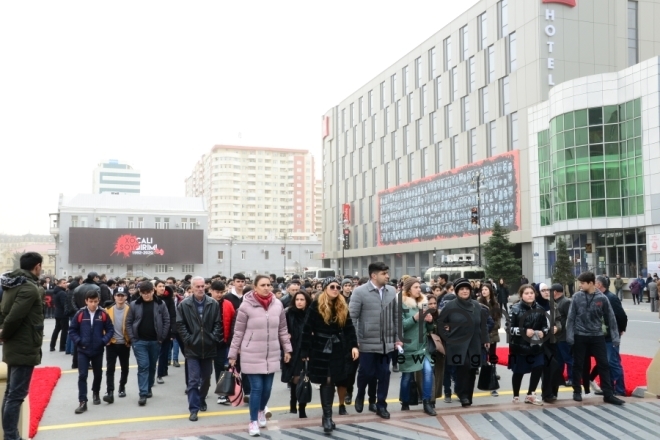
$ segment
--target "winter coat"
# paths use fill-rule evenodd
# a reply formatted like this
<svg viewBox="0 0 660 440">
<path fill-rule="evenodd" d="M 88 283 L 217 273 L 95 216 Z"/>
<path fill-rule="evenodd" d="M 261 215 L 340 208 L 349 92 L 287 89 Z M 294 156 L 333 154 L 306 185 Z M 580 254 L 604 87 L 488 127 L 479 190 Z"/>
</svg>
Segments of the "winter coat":
<svg viewBox="0 0 660 440">
<path fill-rule="evenodd" d="M 652 281 L 647 284 L 647 286 L 649 293 L 651 299 L 658 299 L 658 286 L 656 282 L 652 280 Z"/>
<path fill-rule="evenodd" d="M 556 343 L 557 341 L 556 335 L 558 335 L 563 329 L 561 315 L 558 309 L 557 303 L 554 304 L 554 312 L 550 313 L 551 308 L 551 304 L 549 299 L 544 299 L 540 293 L 536 293 L 536 300 L 537 304 L 541 306 L 546 313 L 546 317 L 550 323 L 550 318 L 552 318 L 552 324 L 549 328 L 548 332 L 552 332 L 555 330 L 550 327 L 554 326 L 557 327 L 557 333 L 552 335 L 547 342 L 550 343 Z"/>
<path fill-rule="evenodd" d="M 567 319 L 566 328 L 566 342 L 573 346 L 575 335 L 588 336 L 604 336 L 603 325 L 609 325 L 608 329 L 611 337 L 613 345 L 617 346 L 620 342 L 618 329 L 615 316 L 612 307 L 608 298 L 599 291 L 595 291 L 594 294 L 588 294 L 583 291 L 578 291 L 573 295 Z"/>
<path fill-rule="evenodd" d="M 232 338 L 236 312 L 231 302 L 226 301 L 223 296 L 218 302 L 223 336 L 223 340 L 217 345 L 219 349 L 226 349 L 227 345 L 228 345 Z"/>
<path fill-rule="evenodd" d="M 63 319 L 67 317 L 65 313 L 67 294 L 66 290 L 58 286 L 54 288 L 53 300 L 54 308 L 54 319 Z"/>
<path fill-rule="evenodd" d="M 74 290 L 74 302 L 76 306 L 76 310 L 87 307 L 85 300 L 87 292 L 92 291 L 98 291 L 100 296 L 101 290 L 100 288 L 93 280 L 87 279 Z"/>
<path fill-rule="evenodd" d="M 627 326 L 628 318 L 626 313 L 622 306 L 620 299 L 616 295 L 609 291 L 605 291 L 604 294 L 608 299 L 610 303 L 612 310 L 614 314 L 617 327 L 619 334 L 627 330 Z M 611 334 L 609 331 L 606 335 L 606 341 L 611 343 Z M 609 323 L 606 324 L 609 326 Z"/>
<path fill-rule="evenodd" d="M 195 301 L 194 294 L 184 300 L 176 310 L 176 324 L 178 333 L 184 343 L 184 354 L 186 358 L 203 359 L 215 358 L 217 354 L 217 347 L 218 343 L 224 340 L 223 331 L 220 321 L 220 314 L 219 305 L 217 301 L 205 295 L 202 315 L 200 318 Z"/>
<path fill-rule="evenodd" d="M 561 329 L 555 335 L 555 340 L 558 342 L 562 342 L 566 341 L 566 321 L 571 302 L 571 300 L 563 295 L 555 302 L 557 307 L 557 311 L 560 317 Z"/>
<path fill-rule="evenodd" d="M 501 312 L 498 304 L 495 309 L 488 306 L 489 305 L 484 304 L 479 301 L 482 306 L 487 308 L 488 314 L 488 318 L 493 322 L 492 327 L 489 327 L 489 342 L 492 344 L 499 343 L 500 341 L 499 330 L 501 326 Z"/>
<path fill-rule="evenodd" d="M 128 334 L 127 329 L 126 323 L 128 315 L 128 311 L 130 307 L 127 303 L 124 306 L 124 312 L 122 326 L 122 331 L 125 343 L 126 346 L 130 345 L 130 338 Z M 113 323 L 114 328 L 114 317 L 115 306 L 114 305 L 104 310 L 108 313 L 109 318 Z M 112 344 L 116 344 L 116 339 L 114 336 L 114 329 L 113 327 L 113 336 L 110 341 Z"/>
<path fill-rule="evenodd" d="M 630 283 L 629 282 L 629 287 L 632 294 L 638 294 L 642 292 L 645 286 L 645 281 L 642 279 L 635 279 L 635 280 Z"/>
<path fill-rule="evenodd" d="M 169 313 L 164 303 L 161 299 L 154 295 L 154 320 L 158 343 L 162 343 L 169 336 L 170 328 Z M 144 301 L 141 297 L 131 303 L 127 316 L 126 325 L 127 332 L 130 339 L 133 343 L 140 340 L 139 327 L 143 314 L 143 305 Z"/>
<path fill-rule="evenodd" d="M 273 298 L 267 310 L 253 297 L 257 294 L 253 291 L 244 295 L 240 306 L 237 311 L 234 330 L 234 336 L 231 342 L 228 359 L 236 359 L 239 352 L 241 356 L 241 371 L 246 374 L 269 374 L 279 371 L 280 353 L 282 347 L 285 353 L 291 353 L 292 349 L 288 335 L 286 320 L 281 302 Z"/>
<path fill-rule="evenodd" d="M 357 337 L 359 344 L 360 352 L 385 354 L 395 350 L 394 346 L 398 339 L 398 321 L 397 298 L 395 289 L 388 285 L 383 287 L 383 296 L 382 301 L 378 290 L 370 281 L 358 287 L 353 291 L 349 305 L 349 312 L 357 329 Z"/>
<path fill-rule="evenodd" d="M 356 331 L 349 313 L 343 328 L 339 327 L 338 323 L 332 320 L 327 325 L 318 310 L 318 301 L 314 300 L 310 306 L 309 315 L 303 331 L 301 357 L 310 359 L 308 372 L 311 382 L 318 384 L 325 383 L 330 376 L 334 384 L 346 380 L 352 367 L 352 359 L 351 352 L 353 348 L 358 348 Z"/>
<path fill-rule="evenodd" d="M 174 300 L 174 292 L 171 286 L 166 286 L 165 292 L 159 297 L 164 303 L 166 307 L 169 314 L 170 320 L 170 333 L 169 337 L 172 339 L 177 332 L 177 326 L 176 321 L 177 317 L 177 313 Z"/>
<path fill-rule="evenodd" d="M 426 349 L 426 344 L 427 334 L 434 331 L 434 325 L 424 321 L 423 307 L 427 302 L 426 297 L 422 302 L 418 303 L 413 298 L 402 296 L 401 314 L 400 319 L 401 319 L 403 332 L 402 338 L 404 354 L 396 353 L 400 372 L 414 372 L 422 370 L 423 366 L 423 362 L 425 358 L 431 361 L 431 356 Z M 416 322 L 413 316 L 419 312 L 419 317 Z"/>
<path fill-rule="evenodd" d="M 482 366 L 482 346 L 489 342 L 486 319 L 483 319 L 481 306 L 476 300 L 462 300 L 457 298 L 445 304 L 438 318 L 437 323 L 441 336 L 445 343 L 446 364 L 452 366 L 469 366 L 474 369 Z"/>
<path fill-rule="evenodd" d="M 97 309 L 94 316 L 94 326 L 91 325 L 91 314 L 87 307 L 85 307 L 77 312 L 71 321 L 68 334 L 79 352 L 91 357 L 104 353 L 104 348 L 110 341 L 114 334 L 114 328 L 113 323 L 104 309 L 100 308 Z"/>
<path fill-rule="evenodd" d="M 38 286 L 38 277 L 31 272 L 22 269 L 18 269 L 0 276 L 0 283 L 3 289 L 3 296 L 0 305 L 0 324 L 1 334 L 0 338 L 4 341 L 2 349 L 2 361 L 9 365 L 35 366 L 41 364 L 41 347 L 43 340 L 44 316 L 43 312 L 42 297 L 43 290 Z"/>
<path fill-rule="evenodd" d="M 501 304 L 506 304 L 508 303 L 509 291 L 506 285 L 498 285 L 497 288 L 497 301 Z"/>
<path fill-rule="evenodd" d="M 544 308 L 535 302 L 530 305 L 520 300 L 510 308 L 510 322 L 509 333 L 511 337 L 509 343 L 511 355 L 535 356 L 542 353 L 542 345 L 530 345 L 530 338 L 526 337 L 526 330 L 531 329 L 538 331 L 542 331 L 544 337 L 548 334 L 549 328 L 549 324 Z"/>
<path fill-rule="evenodd" d="M 615 278 L 613 283 L 616 290 L 619 290 L 623 288 L 624 282 L 622 278 Z"/>
<path fill-rule="evenodd" d="M 281 362 L 282 373 L 281 378 L 281 382 L 289 383 L 294 377 L 299 375 L 303 367 L 301 352 L 302 342 L 302 338 L 304 327 L 305 318 L 309 309 L 301 310 L 294 306 L 286 309 L 285 314 L 288 332 L 291 336 L 290 340 L 292 348 L 291 362 L 287 363 Z"/>
<path fill-rule="evenodd" d="M 99 284 L 100 294 L 100 304 L 102 305 L 109 301 L 110 302 L 114 301 L 113 300 L 113 294 L 111 290 L 107 285 L 106 283 L 101 283 Z"/>
</svg>

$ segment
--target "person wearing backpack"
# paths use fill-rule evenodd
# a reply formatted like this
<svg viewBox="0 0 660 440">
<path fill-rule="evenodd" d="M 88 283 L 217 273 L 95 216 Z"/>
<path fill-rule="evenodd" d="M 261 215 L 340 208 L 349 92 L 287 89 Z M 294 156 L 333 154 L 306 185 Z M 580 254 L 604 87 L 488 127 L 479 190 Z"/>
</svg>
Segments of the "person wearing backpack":
<svg viewBox="0 0 660 440">
<path fill-rule="evenodd" d="M 92 387 L 94 405 L 99 405 L 101 401 L 99 395 L 102 378 L 102 370 L 104 347 L 109 344 L 114 334 L 113 324 L 106 311 L 99 307 L 100 292 L 96 290 L 91 290 L 85 293 L 86 307 L 79 310 L 73 318 L 69 330 L 69 336 L 77 348 L 78 362 L 78 371 L 79 405 L 75 411 L 76 415 L 87 411 L 87 388 L 88 366 L 91 362 L 94 377 Z"/>
</svg>

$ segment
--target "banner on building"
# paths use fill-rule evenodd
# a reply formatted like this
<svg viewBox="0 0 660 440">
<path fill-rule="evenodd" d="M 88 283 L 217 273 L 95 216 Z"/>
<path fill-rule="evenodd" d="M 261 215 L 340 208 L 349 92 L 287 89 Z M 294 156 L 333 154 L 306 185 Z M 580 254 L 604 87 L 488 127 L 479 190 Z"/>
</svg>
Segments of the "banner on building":
<svg viewBox="0 0 660 440">
<path fill-rule="evenodd" d="M 520 229 L 520 196 L 519 151 L 515 150 L 488 159 L 382 191 L 378 195 L 379 207 L 378 246 L 456 238 L 477 235 L 477 225 L 471 222 L 472 208 L 477 206 L 477 196 L 476 185 L 473 180 L 478 170 L 482 177 L 480 188 L 480 207 L 478 216 L 482 234 L 490 232 L 497 219 L 504 228 L 514 231 Z"/>
<path fill-rule="evenodd" d="M 69 228 L 69 264 L 203 264 L 204 242 L 204 230 L 141 229 Z"/>
</svg>

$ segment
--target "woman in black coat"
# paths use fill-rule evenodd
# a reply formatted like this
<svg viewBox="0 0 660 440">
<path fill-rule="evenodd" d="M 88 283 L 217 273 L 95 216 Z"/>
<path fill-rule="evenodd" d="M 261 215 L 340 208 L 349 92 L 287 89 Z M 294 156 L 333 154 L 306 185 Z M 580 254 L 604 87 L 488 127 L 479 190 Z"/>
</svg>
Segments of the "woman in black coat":
<svg viewBox="0 0 660 440">
<path fill-rule="evenodd" d="M 285 315 L 292 348 L 291 360 L 287 363 L 281 362 L 282 375 L 280 380 L 289 384 L 290 392 L 290 413 L 294 414 L 299 413 L 299 418 L 307 418 L 305 408 L 306 404 L 300 404 L 298 410 L 296 408 L 297 399 L 296 394 L 296 385 L 298 384 L 303 364 L 301 353 L 302 337 L 308 308 L 312 301 L 310 296 L 306 292 L 300 291 L 292 297 L 291 304 L 285 311 Z"/>
<path fill-rule="evenodd" d="M 323 413 L 322 425 L 325 433 L 331 433 L 334 428 L 334 424 L 332 420 L 332 408 L 335 386 L 337 386 L 340 405 L 340 415 L 346 414 L 344 403 L 346 395 L 346 387 L 352 363 L 359 355 L 356 332 L 348 311 L 348 307 L 341 293 L 340 281 L 333 277 L 324 279 L 322 292 L 312 303 L 309 310 L 303 333 L 301 356 L 304 360 L 309 359 L 309 372 L 310 381 L 320 385 L 320 394 Z"/>
<path fill-rule="evenodd" d="M 536 291 L 531 285 L 522 285 L 519 290 L 520 301 L 511 307 L 509 332 L 511 336 L 510 341 L 510 352 L 508 368 L 513 372 L 512 382 L 513 390 L 513 403 L 519 403 L 519 392 L 524 374 L 531 373 L 528 392 L 524 402 L 541 406 L 543 402 L 535 393 L 537 387 L 543 371 L 544 361 L 542 343 L 548 332 L 549 325 L 545 311 L 536 301 Z"/>
<path fill-rule="evenodd" d="M 446 303 L 441 312 L 437 322 L 441 337 L 445 343 L 446 365 L 456 367 L 456 381 L 455 390 L 463 407 L 471 406 L 477 367 L 481 367 L 483 362 L 482 349 L 488 350 L 490 345 L 487 327 L 487 320 L 488 314 L 476 300 L 471 299 L 472 287 L 469 281 L 464 278 L 458 278 L 454 283 L 457 298 Z"/>
<path fill-rule="evenodd" d="M 497 299 L 501 310 L 504 310 L 508 312 L 508 303 L 509 291 L 504 279 L 500 277 L 497 287 Z"/>
</svg>

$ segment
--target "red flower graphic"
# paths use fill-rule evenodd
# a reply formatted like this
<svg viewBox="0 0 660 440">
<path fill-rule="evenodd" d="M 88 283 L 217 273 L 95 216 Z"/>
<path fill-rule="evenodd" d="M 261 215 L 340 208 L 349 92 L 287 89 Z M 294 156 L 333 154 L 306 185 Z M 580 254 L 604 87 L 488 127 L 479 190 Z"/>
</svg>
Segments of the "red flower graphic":
<svg viewBox="0 0 660 440">
<path fill-rule="evenodd" d="M 121 254 L 124 258 L 128 258 L 132 251 L 139 249 L 140 245 L 138 241 L 138 237 L 128 234 L 119 237 L 115 244 L 115 248 L 111 255 L 117 254 Z"/>
</svg>

